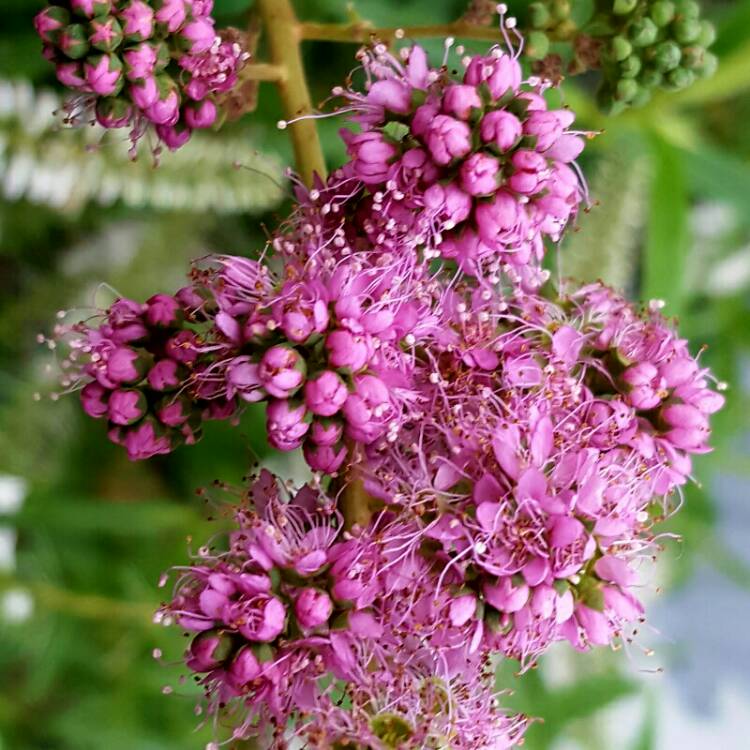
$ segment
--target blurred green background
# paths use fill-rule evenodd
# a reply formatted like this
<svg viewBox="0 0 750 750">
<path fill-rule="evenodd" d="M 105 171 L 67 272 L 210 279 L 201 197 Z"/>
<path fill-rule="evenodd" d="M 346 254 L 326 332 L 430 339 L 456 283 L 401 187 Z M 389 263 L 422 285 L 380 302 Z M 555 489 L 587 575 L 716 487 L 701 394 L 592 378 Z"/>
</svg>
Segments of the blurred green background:
<svg viewBox="0 0 750 750">
<path fill-rule="evenodd" d="M 97 147 L 93 132 L 61 130 L 52 115 L 58 93 L 50 65 L 41 57 L 30 19 L 41 5 L 34 0 L 3 0 L 0 30 L 0 674 L 0 749 L 9 750 L 160 750 L 204 748 L 208 733 L 197 730 L 190 687 L 177 684 L 178 668 L 156 665 L 150 652 L 158 646 L 175 663 L 184 647 L 180 635 L 152 624 L 160 572 L 185 559 L 188 535 L 200 542 L 212 532 L 204 502 L 193 491 L 217 478 L 237 482 L 254 458 L 270 460 L 292 475 L 300 466 L 269 455 L 258 414 L 247 414 L 239 430 L 213 424 L 200 445 L 146 463 L 131 464 L 105 439 L 101 425 L 83 419 L 72 399 L 50 400 L 54 354 L 36 342 L 36 334 L 54 326 L 55 311 L 109 300 L 115 293 L 140 298 L 179 287 L 189 259 L 211 251 L 252 254 L 286 209 L 283 168 L 290 160 L 290 144 L 274 125 L 281 115 L 273 87 L 261 87 L 258 110 L 220 134 L 197 139 L 154 172 L 147 158 L 129 164 L 122 140 L 110 138 Z M 516 680 L 512 664 L 502 668 L 499 683 L 516 691 L 506 702 L 546 719 L 528 732 L 528 750 L 687 750 L 710 747 L 746 749 L 750 735 L 750 644 L 746 636 L 750 607 L 750 426 L 748 420 L 750 340 L 750 0 L 704 3 L 704 11 L 718 26 L 719 74 L 679 94 L 662 94 L 646 107 L 609 120 L 597 114 L 588 80 L 567 81 L 564 90 L 583 127 L 605 131 L 589 145 L 581 161 L 596 203 L 561 255 L 566 274 L 604 278 L 636 297 L 665 299 L 665 313 L 680 317 L 681 331 L 729 386 L 727 408 L 715 419 L 715 451 L 694 462 L 702 484 L 689 487 L 684 509 L 669 525 L 683 540 L 670 541 L 643 594 L 649 601 L 650 624 L 632 649 L 573 657 L 568 648 L 554 648 L 538 669 Z M 296 4 L 302 18 L 341 22 L 353 11 L 384 26 L 456 19 L 467 5 L 459 0 L 300 0 Z M 316 100 L 352 68 L 353 45 L 307 44 L 305 48 Z M 216 0 L 218 22 L 240 25 L 251 0 Z M 334 120 L 321 124 L 327 156 L 333 165 L 342 157 Z M 163 685 L 176 686 L 176 695 L 163 695 Z"/>
</svg>

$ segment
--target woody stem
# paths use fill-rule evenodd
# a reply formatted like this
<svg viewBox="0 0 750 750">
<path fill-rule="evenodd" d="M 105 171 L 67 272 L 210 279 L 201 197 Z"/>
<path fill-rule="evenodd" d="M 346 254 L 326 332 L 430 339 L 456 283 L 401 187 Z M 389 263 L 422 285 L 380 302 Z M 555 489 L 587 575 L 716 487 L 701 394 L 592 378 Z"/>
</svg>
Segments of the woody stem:
<svg viewBox="0 0 750 750">
<path fill-rule="evenodd" d="M 312 114 L 313 110 L 302 61 L 300 45 L 302 40 L 301 25 L 296 16 L 290 0 L 256 0 L 256 7 L 268 39 L 270 63 L 275 69 L 261 71 L 268 74 L 272 70 L 277 75 L 274 79 L 279 91 L 285 119 L 292 120 L 300 116 Z M 287 126 L 293 145 L 297 169 L 306 184 L 311 185 L 315 172 L 325 179 L 326 169 L 318 132 L 314 120 L 303 120 Z"/>
</svg>

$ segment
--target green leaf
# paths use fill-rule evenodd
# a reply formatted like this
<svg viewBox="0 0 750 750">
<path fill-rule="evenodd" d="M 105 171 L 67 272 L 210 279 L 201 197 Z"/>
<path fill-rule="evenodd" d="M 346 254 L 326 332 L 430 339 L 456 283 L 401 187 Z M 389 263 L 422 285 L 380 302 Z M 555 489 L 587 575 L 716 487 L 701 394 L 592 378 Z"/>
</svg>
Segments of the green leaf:
<svg viewBox="0 0 750 750">
<path fill-rule="evenodd" d="M 684 300 L 684 282 L 686 255 L 689 244 L 688 221 L 688 195 L 681 154 L 677 149 L 655 136 L 652 143 L 652 172 L 648 226 L 643 260 L 642 295 L 645 299 L 661 299 L 667 303 L 666 314 L 679 316 Z"/>
</svg>

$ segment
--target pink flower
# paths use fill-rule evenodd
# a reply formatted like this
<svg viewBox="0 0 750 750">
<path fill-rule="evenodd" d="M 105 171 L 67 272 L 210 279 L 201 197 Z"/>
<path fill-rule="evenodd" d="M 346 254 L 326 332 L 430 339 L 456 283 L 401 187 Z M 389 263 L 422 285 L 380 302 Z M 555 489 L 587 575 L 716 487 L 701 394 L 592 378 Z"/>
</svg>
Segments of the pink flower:
<svg viewBox="0 0 750 750">
<path fill-rule="evenodd" d="M 146 309 L 145 318 L 149 325 L 156 327 L 169 327 L 177 325 L 182 319 L 182 309 L 180 303 L 172 296 L 164 294 L 157 294 L 146 300 Z"/>
<path fill-rule="evenodd" d="M 326 417 L 332 416 L 338 412 L 348 398 L 348 392 L 345 384 L 338 374 L 330 370 L 326 370 L 305 382 L 305 402 L 309 410 L 314 414 Z"/>
<path fill-rule="evenodd" d="M 477 56 L 471 59 L 464 76 L 464 83 L 474 86 L 478 86 L 483 83 L 487 84 L 490 93 L 495 100 L 502 98 L 508 91 L 515 91 L 519 89 L 522 77 L 522 72 L 518 61 L 505 54 L 498 56 L 485 57 Z"/>
<path fill-rule="evenodd" d="M 304 383 L 306 369 L 305 362 L 300 355 L 294 348 L 284 345 L 278 345 L 268 349 L 264 354 L 259 364 L 258 375 L 263 386 L 270 395 L 282 399 L 287 398 L 295 393 Z"/>
<path fill-rule="evenodd" d="M 231 664 L 228 671 L 228 676 L 233 686 L 239 689 L 256 679 L 261 675 L 262 669 L 257 659 L 250 646 L 245 646 L 239 650 L 232 660 Z"/>
<path fill-rule="evenodd" d="M 327 623 L 333 611 L 333 603 L 327 593 L 317 588 L 308 587 L 302 589 L 295 601 L 294 606 L 295 617 L 303 630 L 311 630 Z"/>
<path fill-rule="evenodd" d="M 471 132 L 466 123 L 445 115 L 437 115 L 432 120 L 426 132 L 425 141 L 436 164 L 446 165 L 456 159 L 466 156 L 471 150 Z"/>
<path fill-rule="evenodd" d="M 380 106 L 393 112 L 400 114 L 405 114 L 411 110 L 411 89 L 405 83 L 392 79 L 378 80 L 371 85 L 367 95 L 368 103 Z"/>
<path fill-rule="evenodd" d="M 55 71 L 57 79 L 65 86 L 75 89 L 83 88 L 86 84 L 83 68 L 81 64 L 77 62 L 68 62 L 66 63 L 58 63 Z"/>
</svg>

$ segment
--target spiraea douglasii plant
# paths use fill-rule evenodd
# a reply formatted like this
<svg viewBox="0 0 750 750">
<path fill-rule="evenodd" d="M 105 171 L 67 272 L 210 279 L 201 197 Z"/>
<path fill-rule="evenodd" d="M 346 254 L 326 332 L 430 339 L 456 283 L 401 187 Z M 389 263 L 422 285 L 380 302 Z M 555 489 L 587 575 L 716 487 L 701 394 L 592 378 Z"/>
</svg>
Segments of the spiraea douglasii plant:
<svg viewBox="0 0 750 750">
<path fill-rule="evenodd" d="M 548 104 L 563 62 L 549 59 L 548 42 L 573 45 L 566 72 L 602 68 L 602 104 L 608 111 L 640 102 L 654 85 L 681 88 L 712 67 L 710 30 L 694 2 L 597 2 L 589 18 L 576 20 L 574 2 L 533 2 L 519 24 L 504 5 L 476 3 L 455 26 L 384 30 L 307 25 L 308 37 L 367 36 L 352 77 L 334 89 L 322 112 L 312 112 L 299 56 L 300 25 L 286 0 L 259 0 L 256 7 L 269 42 L 270 64 L 252 60 L 239 34 L 215 30 L 210 0 L 59 1 L 40 12 L 35 24 L 60 81 L 75 90 L 67 110 L 69 123 L 129 128 L 132 138 L 184 149 L 192 129 L 214 126 L 225 97 L 244 81 L 276 79 L 288 117 L 278 124 L 293 138 L 298 170 L 293 209 L 254 258 L 222 254 L 196 259 L 181 289 L 61 318 L 51 339 L 60 353 L 62 392 L 77 392 L 83 409 L 133 461 L 171 452 L 200 440 L 205 420 L 236 420 L 248 403 L 264 404 L 268 442 L 279 451 L 301 451 L 312 475 L 308 484 L 295 488 L 262 469 L 233 491 L 232 531 L 202 547 L 161 581 L 170 587 L 155 618 L 188 634 L 185 667 L 206 694 L 199 710 L 216 729 L 210 750 L 254 739 L 260 747 L 501 750 L 521 744 L 528 719 L 503 709 L 493 670 L 505 657 L 531 669 L 548 646 L 562 639 L 579 650 L 631 642 L 645 614 L 639 595 L 641 563 L 659 551 L 657 525 L 679 508 L 693 455 L 709 450 L 710 416 L 723 405 L 722 389 L 653 299 L 638 305 L 602 283 L 580 283 L 548 270 L 562 238 L 591 202 L 577 159 L 593 134 L 576 129 L 573 110 Z M 317 117 L 339 116 L 348 159 L 326 176 L 315 130 Z M 432 59 L 412 37 L 452 33 L 498 40 L 482 54 L 471 55 L 447 35 L 442 59 Z"/>
</svg>

